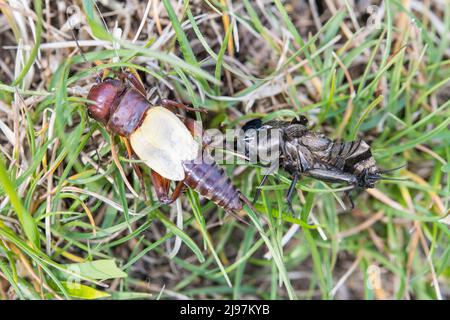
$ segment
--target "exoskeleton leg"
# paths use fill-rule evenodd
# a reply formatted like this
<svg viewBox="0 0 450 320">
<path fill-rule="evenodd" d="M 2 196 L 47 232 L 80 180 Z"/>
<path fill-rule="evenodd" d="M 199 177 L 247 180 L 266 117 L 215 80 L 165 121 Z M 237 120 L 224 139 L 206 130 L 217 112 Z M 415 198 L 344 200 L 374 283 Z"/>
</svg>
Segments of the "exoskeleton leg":
<svg viewBox="0 0 450 320">
<path fill-rule="evenodd" d="M 294 192 L 296 189 L 296 185 L 298 181 L 299 177 L 299 175 L 294 173 L 292 181 L 287 193 L 286 198 L 289 209 L 293 215 L 294 213 L 294 211 L 292 205 L 292 200 L 294 193 Z"/>
<path fill-rule="evenodd" d="M 151 175 L 151 179 L 157 196 L 159 201 L 164 204 L 170 204 L 176 200 L 179 197 L 185 186 L 183 181 L 178 182 L 171 196 L 169 196 L 170 186 L 170 180 L 163 177 L 156 172 L 152 170 Z"/>
<path fill-rule="evenodd" d="M 141 171 L 138 164 L 137 163 L 133 163 L 132 166 L 137 175 L 140 182 L 142 193 L 143 191 L 144 196 L 144 200 L 147 200 L 147 196 L 146 191 L 144 179 Z M 130 142 L 128 139 L 122 139 L 124 140 L 127 151 L 127 155 L 128 159 L 132 159 L 134 155 L 135 155 Z"/>
<path fill-rule="evenodd" d="M 124 72 L 122 72 L 119 74 L 119 78 L 123 79 L 127 79 L 134 87 L 136 89 L 145 97 L 147 96 L 147 93 L 145 88 L 140 78 L 136 73 L 128 71 Z"/>
<path fill-rule="evenodd" d="M 305 175 L 321 180 L 323 180 L 331 182 L 346 183 L 353 186 L 357 186 L 357 177 L 354 175 L 340 171 L 335 169 L 331 170 L 319 169 L 312 169 L 305 172 Z M 348 198 L 352 210 L 354 207 L 354 203 L 350 194 L 350 189 L 343 194 Z"/>
<path fill-rule="evenodd" d="M 261 194 L 261 188 L 266 182 L 269 176 L 269 174 L 265 174 L 267 175 L 264 175 L 258 187 L 257 187 L 253 201 L 253 203 L 256 203 Z"/>
<path fill-rule="evenodd" d="M 269 176 L 270 175 L 277 169 L 279 163 L 273 162 L 269 167 L 266 172 L 266 173 L 263 177 L 258 187 L 257 187 L 253 201 L 255 204 L 261 194 L 262 190 L 261 189 L 265 183 L 266 183 Z"/>
<path fill-rule="evenodd" d="M 136 198 L 139 197 L 139 196 L 128 181 L 124 171 L 120 163 L 117 150 L 114 142 L 114 138 L 112 134 L 110 134 L 110 140 L 111 154 L 114 162 L 123 180 L 123 181 L 129 190 Z"/>
<path fill-rule="evenodd" d="M 333 182 L 337 182 L 346 183 L 350 185 L 357 185 L 357 176 L 347 173 L 341 171 L 336 169 L 310 169 L 306 171 L 305 170 L 304 174 L 313 178 L 324 181 Z"/>
<path fill-rule="evenodd" d="M 348 200 L 350 204 L 352 211 L 355 207 L 350 191 L 351 193 L 351 190 L 350 190 L 348 190 L 344 192 L 344 195 Z"/>
<path fill-rule="evenodd" d="M 170 108 L 179 108 L 184 109 L 190 111 L 196 111 L 200 112 L 207 113 L 207 110 L 203 108 L 196 108 L 190 107 L 182 103 L 168 99 L 163 99 L 161 100 L 161 104 L 163 107 Z"/>
</svg>

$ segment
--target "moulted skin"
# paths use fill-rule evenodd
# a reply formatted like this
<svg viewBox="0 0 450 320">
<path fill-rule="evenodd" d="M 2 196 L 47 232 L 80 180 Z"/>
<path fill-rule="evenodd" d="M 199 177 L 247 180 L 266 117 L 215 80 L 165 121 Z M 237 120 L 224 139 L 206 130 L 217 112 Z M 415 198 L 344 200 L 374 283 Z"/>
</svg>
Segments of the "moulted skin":
<svg viewBox="0 0 450 320">
<path fill-rule="evenodd" d="M 181 150 L 185 147 L 186 139 L 178 137 L 173 141 L 175 133 L 184 131 L 179 126 L 185 126 L 185 123 L 176 124 L 163 117 L 163 112 L 157 113 L 155 119 L 157 123 L 145 128 L 146 121 L 155 116 L 153 112 L 147 112 L 150 108 L 154 111 L 161 107 L 152 106 L 141 92 L 131 85 L 116 79 L 105 79 L 100 83 L 93 86 L 90 91 L 87 98 L 98 103 L 88 105 L 88 112 L 90 116 L 104 125 L 111 133 L 120 135 L 129 139 L 136 154 L 140 154 L 141 160 L 153 160 L 153 163 L 162 163 L 162 167 L 169 166 L 169 170 L 175 168 L 170 160 L 179 160 L 180 168 L 184 171 L 180 181 L 194 189 L 202 195 L 211 200 L 229 212 L 239 212 L 242 208 L 240 197 L 240 192 L 234 187 L 222 168 L 218 167 L 213 161 L 204 162 L 204 158 L 183 160 L 179 158 Z M 174 177 L 168 174 L 162 174 L 164 170 L 156 171 L 155 166 L 148 166 L 160 175 L 163 183 Z M 168 197 L 163 187 L 159 198 L 169 199 L 169 203 L 175 200 Z M 140 132 L 141 126 L 145 127 L 144 132 Z M 168 130 L 173 130 L 169 133 L 161 133 Z M 186 134 L 192 134 L 187 129 Z M 159 186 L 155 185 L 157 191 Z M 162 129 L 158 125 L 163 125 Z"/>
<path fill-rule="evenodd" d="M 142 122 L 146 112 L 150 108 L 150 103 L 137 90 L 129 89 L 124 94 L 111 114 L 107 125 L 110 131 L 125 137 L 129 137 L 131 133 L 133 133 Z"/>
</svg>

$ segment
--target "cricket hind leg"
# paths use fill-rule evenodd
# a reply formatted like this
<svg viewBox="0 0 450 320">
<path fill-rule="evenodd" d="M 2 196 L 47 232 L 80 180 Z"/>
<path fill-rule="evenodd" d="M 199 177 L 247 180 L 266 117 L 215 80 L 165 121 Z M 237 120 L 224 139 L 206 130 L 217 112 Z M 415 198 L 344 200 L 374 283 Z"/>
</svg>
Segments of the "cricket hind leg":
<svg viewBox="0 0 450 320">
<path fill-rule="evenodd" d="M 354 186 L 358 185 L 358 180 L 356 176 L 352 174 L 343 172 L 343 171 L 336 169 L 309 169 L 304 172 L 304 174 L 313 178 L 324 181 L 333 182 L 346 183 L 350 185 L 354 185 Z"/>
<path fill-rule="evenodd" d="M 355 209 L 355 206 L 350 192 L 356 187 L 358 186 L 358 179 L 355 175 L 348 173 L 342 171 L 337 169 L 311 169 L 307 171 L 306 170 L 305 175 L 306 175 L 316 179 L 324 181 L 342 183 L 346 183 L 354 187 L 353 189 L 344 192 L 344 197 L 348 199 L 351 209 Z"/>
</svg>

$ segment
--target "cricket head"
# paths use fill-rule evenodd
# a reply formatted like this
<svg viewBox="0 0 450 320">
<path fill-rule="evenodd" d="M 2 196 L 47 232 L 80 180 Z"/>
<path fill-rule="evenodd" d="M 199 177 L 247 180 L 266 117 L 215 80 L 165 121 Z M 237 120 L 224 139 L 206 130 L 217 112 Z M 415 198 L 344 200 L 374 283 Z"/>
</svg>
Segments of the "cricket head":
<svg viewBox="0 0 450 320">
<path fill-rule="evenodd" d="M 371 170 L 366 170 L 362 172 L 358 179 L 358 186 L 365 189 L 368 188 L 373 188 L 375 187 L 375 183 L 381 180 L 394 181 L 404 181 L 404 179 L 385 176 L 384 174 L 399 170 L 400 169 L 406 166 L 407 165 L 402 165 L 402 166 L 390 169 L 384 170 L 379 170 L 378 168 L 375 170 L 369 171 Z"/>
</svg>

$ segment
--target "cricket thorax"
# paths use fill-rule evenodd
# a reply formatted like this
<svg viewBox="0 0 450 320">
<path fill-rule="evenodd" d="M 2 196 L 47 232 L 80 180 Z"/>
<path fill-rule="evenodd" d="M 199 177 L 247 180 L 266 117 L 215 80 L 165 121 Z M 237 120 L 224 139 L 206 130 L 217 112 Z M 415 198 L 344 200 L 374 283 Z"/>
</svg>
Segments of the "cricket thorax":
<svg viewBox="0 0 450 320">
<path fill-rule="evenodd" d="M 108 128 L 115 133 L 128 138 L 140 125 L 144 119 L 147 111 L 151 106 L 144 96 L 135 89 L 130 87 L 120 98 L 120 99 L 117 103 L 117 107 L 113 109 L 108 124 Z"/>
</svg>

